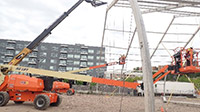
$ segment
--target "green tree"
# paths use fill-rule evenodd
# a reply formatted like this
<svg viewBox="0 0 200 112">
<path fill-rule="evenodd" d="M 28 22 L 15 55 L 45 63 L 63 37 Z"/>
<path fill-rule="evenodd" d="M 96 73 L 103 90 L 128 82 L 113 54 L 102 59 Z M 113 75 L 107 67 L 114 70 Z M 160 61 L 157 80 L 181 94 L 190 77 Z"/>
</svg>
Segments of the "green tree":
<svg viewBox="0 0 200 112">
<path fill-rule="evenodd" d="M 142 77 L 139 77 L 137 76 L 133 78 L 130 77 L 125 80 L 125 81 L 130 82 L 136 82 L 138 80 L 142 80 Z"/>
</svg>

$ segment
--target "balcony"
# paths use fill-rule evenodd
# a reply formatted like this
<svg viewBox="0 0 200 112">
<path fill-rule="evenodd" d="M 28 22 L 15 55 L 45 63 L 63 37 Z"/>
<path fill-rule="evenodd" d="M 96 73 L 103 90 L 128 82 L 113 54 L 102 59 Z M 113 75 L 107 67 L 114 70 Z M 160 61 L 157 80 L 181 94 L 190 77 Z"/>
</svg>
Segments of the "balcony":
<svg viewBox="0 0 200 112">
<path fill-rule="evenodd" d="M 6 49 L 14 50 L 15 48 L 11 46 L 7 46 Z"/>
<path fill-rule="evenodd" d="M 80 67 L 84 68 L 88 66 L 86 65 L 80 65 Z"/>
<path fill-rule="evenodd" d="M 59 46 L 63 47 L 68 47 L 68 45 L 63 45 L 65 44 Z"/>
<path fill-rule="evenodd" d="M 78 72 L 81 74 L 87 74 L 87 71 L 80 71 L 82 72 Z"/>
<path fill-rule="evenodd" d="M 88 55 L 88 52 L 85 51 L 81 51 L 81 55 Z"/>
<path fill-rule="evenodd" d="M 87 49 L 89 48 L 85 46 L 81 46 L 81 49 Z"/>
<path fill-rule="evenodd" d="M 59 66 L 66 66 L 68 64 L 64 63 L 59 63 Z"/>
<path fill-rule="evenodd" d="M 60 60 L 66 60 L 68 58 L 66 57 L 59 57 Z"/>
<path fill-rule="evenodd" d="M 65 54 L 69 52 L 62 50 L 61 49 L 60 53 L 65 53 Z"/>
<path fill-rule="evenodd" d="M 79 60 L 83 61 L 87 61 L 89 59 L 85 58 L 82 58 Z"/>
<path fill-rule="evenodd" d="M 13 53 L 5 53 L 5 56 L 13 56 L 15 54 Z"/>
<path fill-rule="evenodd" d="M 36 56 L 38 55 L 29 55 L 29 57 L 34 58 L 38 57 Z"/>
<path fill-rule="evenodd" d="M 28 64 L 33 65 L 35 65 L 38 64 L 34 61 L 29 61 Z"/>
<path fill-rule="evenodd" d="M 16 41 L 6 41 L 9 43 L 14 43 L 15 45 Z"/>
<path fill-rule="evenodd" d="M 3 61 L 5 65 L 6 64 L 10 62 L 9 60 L 5 60 Z"/>
</svg>

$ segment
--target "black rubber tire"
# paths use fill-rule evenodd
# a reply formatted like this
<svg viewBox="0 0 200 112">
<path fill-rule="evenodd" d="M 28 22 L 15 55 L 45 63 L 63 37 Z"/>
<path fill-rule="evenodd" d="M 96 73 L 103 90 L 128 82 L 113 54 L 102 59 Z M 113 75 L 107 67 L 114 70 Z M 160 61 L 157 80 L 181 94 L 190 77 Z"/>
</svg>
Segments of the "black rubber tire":
<svg viewBox="0 0 200 112">
<path fill-rule="evenodd" d="M 9 99 L 9 94 L 6 92 L 0 92 L 0 106 L 4 106 L 8 103 Z"/>
<path fill-rule="evenodd" d="M 34 106 L 35 108 L 40 110 L 44 110 L 48 108 L 50 104 L 50 99 L 47 95 L 43 94 L 39 94 L 39 96 L 38 94 L 34 100 Z"/>
<path fill-rule="evenodd" d="M 59 94 L 57 97 L 57 101 L 55 103 L 51 103 L 50 106 L 59 106 L 60 105 L 62 101 L 62 98 Z"/>
<path fill-rule="evenodd" d="M 68 89 L 70 90 L 67 90 L 67 95 L 69 96 L 73 95 L 73 94 L 72 90 Z"/>
<path fill-rule="evenodd" d="M 25 102 L 23 101 L 14 101 L 15 104 L 23 104 Z"/>
</svg>

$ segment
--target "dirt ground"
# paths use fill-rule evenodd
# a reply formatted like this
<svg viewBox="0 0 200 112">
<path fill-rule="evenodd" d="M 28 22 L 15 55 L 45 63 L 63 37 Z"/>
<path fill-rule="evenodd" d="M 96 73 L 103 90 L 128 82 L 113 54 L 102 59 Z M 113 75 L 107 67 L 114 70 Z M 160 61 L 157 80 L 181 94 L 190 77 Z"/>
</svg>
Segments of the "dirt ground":
<svg viewBox="0 0 200 112">
<path fill-rule="evenodd" d="M 56 107 L 50 107 L 43 111 L 44 112 L 95 112 L 119 112 L 120 110 L 120 102 L 122 101 L 122 104 L 121 108 L 121 112 L 144 112 L 144 97 L 129 96 L 125 96 L 124 95 L 123 100 L 121 100 L 121 96 L 115 96 L 97 95 L 77 94 L 76 94 L 72 96 L 62 95 L 63 100 L 60 106 Z M 161 97 L 156 97 L 155 100 L 155 104 L 156 104 L 155 108 L 156 112 L 161 112 L 160 108 L 164 106 L 167 111 L 168 112 L 200 112 L 200 105 L 180 104 L 169 103 L 166 107 L 166 103 L 164 104 Z M 0 112 L 36 112 L 40 111 L 35 109 L 33 105 L 33 103 L 27 102 L 23 104 L 17 105 L 13 103 L 15 102 L 10 101 L 9 102 L 6 106 L 0 107 Z M 200 104 L 200 99 L 198 98 L 174 97 L 172 97 L 172 101 L 178 101 L 191 102 Z"/>
</svg>

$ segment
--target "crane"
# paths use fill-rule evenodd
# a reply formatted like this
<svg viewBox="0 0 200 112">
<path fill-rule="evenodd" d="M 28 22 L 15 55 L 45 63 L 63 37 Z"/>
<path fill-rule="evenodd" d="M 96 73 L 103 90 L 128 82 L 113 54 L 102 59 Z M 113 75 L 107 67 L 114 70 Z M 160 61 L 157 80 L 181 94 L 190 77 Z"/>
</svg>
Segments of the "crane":
<svg viewBox="0 0 200 112">
<path fill-rule="evenodd" d="M 28 76 L 20 75 L 12 75 L 8 76 L 8 74 L 9 70 L 4 71 L 3 68 L 4 74 L 0 74 L 0 106 L 4 106 L 9 100 L 10 99 L 14 101 L 16 103 L 22 103 L 25 101 L 33 101 L 34 103 L 35 108 L 42 110 L 47 108 L 50 104 L 54 106 L 58 106 L 61 102 L 61 97 L 56 93 L 47 92 L 43 92 L 43 90 L 49 91 L 53 86 L 53 90 L 57 92 L 57 89 L 64 91 L 65 91 L 70 88 L 69 84 L 61 82 L 57 82 L 57 81 L 53 83 L 54 85 L 50 87 L 49 88 L 48 83 L 52 83 L 53 82 L 52 77 L 33 78 Z M 69 10 L 65 12 L 54 22 L 40 34 L 26 47 L 13 58 L 8 64 L 11 65 L 16 65 L 22 61 L 25 56 L 32 52 L 34 48 L 38 46 L 48 35 L 50 35 L 52 30 L 58 25 L 75 9 L 84 1 L 85 1 L 95 7 L 106 4 L 106 2 L 104 2 L 93 0 L 80 0 L 74 4 Z M 16 79 L 19 81 L 21 81 L 20 84 L 15 83 L 11 81 Z M 31 86 L 24 86 L 27 84 L 26 79 L 30 81 Z M 6 90 L 10 88 L 11 87 L 10 91 Z M 5 81 L 8 81 L 12 83 L 8 83 Z M 18 94 L 19 90 L 21 93 Z M 16 88 L 11 88 L 14 87 Z M 19 97 L 22 96 L 24 97 Z"/>
<path fill-rule="evenodd" d="M 40 34 L 26 47 L 13 58 L 8 64 L 11 65 L 16 65 L 22 61 L 28 54 L 32 52 L 34 48 L 38 46 L 44 39 L 50 35 L 52 30 L 57 26 L 72 12 L 84 1 L 85 1 L 95 7 L 106 4 L 106 2 L 99 1 L 93 0 L 80 0 L 72 6 L 69 10 L 65 12 L 55 21 L 47 28 Z M 74 90 L 72 89 L 71 84 L 63 83 L 65 82 L 54 81 L 54 85 L 53 86 L 52 91 L 64 93 L 68 92 L 66 93 L 69 95 L 70 95 L 74 94 Z M 44 77 L 42 78 L 47 81 L 44 81 L 48 83 L 48 80 L 53 80 L 52 78 Z M 68 94 L 69 93 L 71 94 Z"/>
</svg>

